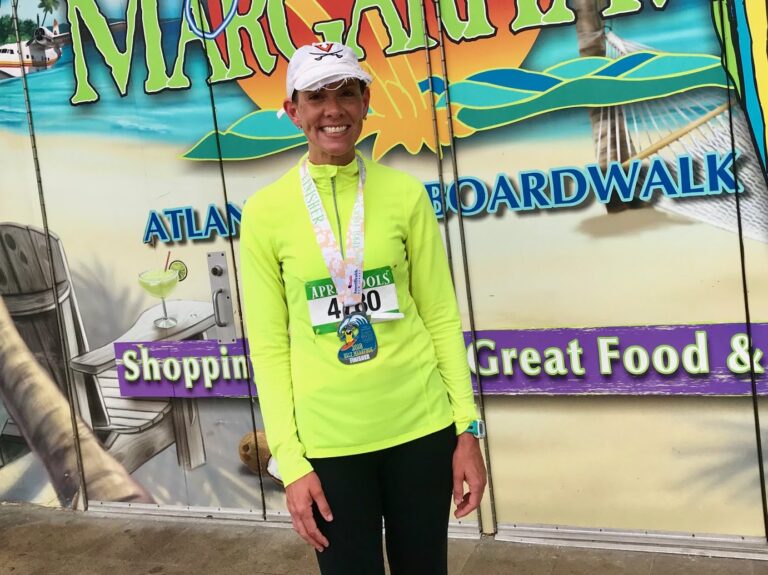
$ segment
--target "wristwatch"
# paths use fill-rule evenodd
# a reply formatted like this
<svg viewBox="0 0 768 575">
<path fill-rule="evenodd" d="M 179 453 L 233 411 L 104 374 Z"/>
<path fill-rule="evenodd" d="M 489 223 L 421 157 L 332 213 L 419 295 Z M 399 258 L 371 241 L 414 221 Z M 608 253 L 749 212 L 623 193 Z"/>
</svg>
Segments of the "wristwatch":
<svg viewBox="0 0 768 575">
<path fill-rule="evenodd" d="M 486 430 L 484 420 L 473 420 L 465 431 L 464 433 L 470 433 L 476 438 L 480 439 L 486 437 Z"/>
</svg>

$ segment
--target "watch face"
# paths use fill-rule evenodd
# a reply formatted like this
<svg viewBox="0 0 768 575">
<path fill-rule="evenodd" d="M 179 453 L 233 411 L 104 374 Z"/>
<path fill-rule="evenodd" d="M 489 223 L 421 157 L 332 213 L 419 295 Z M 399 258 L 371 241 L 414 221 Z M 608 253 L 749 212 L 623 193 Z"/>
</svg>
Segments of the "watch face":
<svg viewBox="0 0 768 575">
<path fill-rule="evenodd" d="M 485 423 L 481 420 L 473 420 L 469 425 L 465 431 L 465 433 L 471 433 L 474 437 L 479 438 L 485 438 Z"/>
</svg>

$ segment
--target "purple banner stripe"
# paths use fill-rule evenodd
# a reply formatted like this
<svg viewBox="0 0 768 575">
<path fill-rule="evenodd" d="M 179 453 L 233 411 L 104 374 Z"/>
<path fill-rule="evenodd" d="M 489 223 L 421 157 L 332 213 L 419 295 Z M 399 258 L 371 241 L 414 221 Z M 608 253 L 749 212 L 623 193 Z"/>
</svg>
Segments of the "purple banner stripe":
<svg viewBox="0 0 768 575">
<path fill-rule="evenodd" d="M 476 335 L 482 388 L 485 394 L 556 394 L 568 395 L 591 394 L 634 395 L 747 395 L 751 393 L 745 324 L 736 323 L 682 326 L 642 326 L 531 330 L 477 331 Z M 759 394 L 768 393 L 762 370 L 762 346 L 768 345 L 768 324 L 752 324 Z M 465 342 L 469 345 L 470 337 L 465 333 Z M 472 376 L 476 392 L 478 382 Z"/>
<path fill-rule="evenodd" d="M 251 369 L 246 346 L 242 339 L 233 344 L 220 344 L 215 340 L 195 340 L 148 342 L 118 342 L 114 343 L 120 392 L 123 397 L 166 397 L 189 398 L 220 397 L 249 397 L 248 384 Z"/>
<path fill-rule="evenodd" d="M 618 395 L 701 395 L 734 396 L 750 394 L 749 361 L 744 323 L 682 326 L 643 326 L 483 331 L 477 332 L 478 357 L 484 394 L 567 395 L 597 394 Z M 120 392 L 123 397 L 249 397 L 248 381 L 251 370 L 245 343 L 240 339 L 235 344 L 223 345 L 213 340 L 188 340 L 153 342 L 116 342 L 115 346 Z M 754 324 L 755 362 L 759 394 L 768 394 L 768 385 L 763 374 L 763 347 L 768 344 L 768 324 Z M 471 366 L 472 357 L 468 332 L 465 337 Z M 477 392 L 477 378 L 473 375 L 473 383 Z"/>
</svg>

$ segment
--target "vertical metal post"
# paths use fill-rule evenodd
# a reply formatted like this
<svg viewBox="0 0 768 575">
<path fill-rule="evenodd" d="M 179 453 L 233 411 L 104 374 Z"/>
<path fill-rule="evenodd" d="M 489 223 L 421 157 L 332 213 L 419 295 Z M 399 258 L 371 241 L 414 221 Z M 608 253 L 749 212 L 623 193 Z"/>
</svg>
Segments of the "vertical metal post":
<svg viewBox="0 0 768 575">
<path fill-rule="evenodd" d="M 80 492 L 82 493 L 84 510 L 88 508 L 87 488 L 80 444 L 77 415 L 75 409 L 71 368 L 69 363 L 70 357 L 70 352 L 66 335 L 63 327 L 64 322 L 56 287 L 53 251 L 50 235 L 39 160 L 28 84 L 18 23 L 18 0 L 12 0 L 12 19 L 18 52 L 29 133 L 35 171 L 38 195 L 45 234 L 46 246 L 52 283 L 53 300 L 55 304 L 57 329 L 63 351 L 67 396 L 70 409 L 70 416 L 75 444 L 75 449 L 80 479 Z"/>
<path fill-rule="evenodd" d="M 219 128 L 212 83 L 207 82 L 208 87 L 217 152 L 220 177 L 225 203 L 227 222 L 227 229 L 231 232 L 234 228 L 231 214 L 229 208 L 229 203 L 224 166 L 222 156 Z M 233 275 L 235 282 L 235 293 L 239 314 L 240 332 L 243 338 L 243 353 L 246 354 L 247 350 L 238 277 L 238 272 L 233 239 L 230 232 L 229 244 L 233 267 Z M 254 400 L 253 390 L 251 385 L 252 377 L 250 362 L 246 360 L 246 375 L 249 383 L 248 388 L 249 406 L 257 461 L 261 461 L 260 456 L 255 416 L 253 412 Z M 258 465 L 258 472 L 260 492 L 262 507 L 262 519 L 266 521 L 266 505 L 261 465 Z M 208 43 L 205 38 L 201 38 L 207 61 L 211 62 L 208 56 Z M 197 0 L 200 15 L 205 15 L 201 0 Z"/>
<path fill-rule="evenodd" d="M 439 184 L 440 190 L 440 200 L 443 213 L 443 224 L 445 239 L 447 257 L 452 281 L 455 283 L 453 267 L 452 247 L 451 245 L 448 221 L 448 216 L 449 212 L 446 201 L 443 166 L 442 159 L 442 149 L 437 118 L 433 72 L 432 67 L 429 44 L 428 24 L 426 14 L 426 0 L 422 0 L 421 4 L 422 20 L 424 32 L 424 49 L 429 87 L 430 106 L 435 142 L 435 150 Z M 440 38 L 438 42 L 443 41 Z"/>
<path fill-rule="evenodd" d="M 756 377 L 751 318 L 747 277 L 740 199 L 738 191 L 734 194 L 736 206 L 740 264 L 749 358 L 749 369 L 757 455 L 764 529 L 764 536 L 768 542 L 768 503 L 766 493 L 765 475 Z M 730 130 L 731 149 L 735 159 L 737 153 L 734 132 L 732 95 L 734 88 L 731 83 L 731 72 L 728 68 L 728 44 L 723 37 L 722 45 L 723 49 L 723 58 L 726 69 L 729 126 Z M 723 36 L 734 33 L 732 29 L 726 29 L 724 13 L 725 0 L 720 0 L 718 7 L 720 24 Z M 739 185 L 738 174 L 738 162 L 733 161 L 733 170 L 735 186 L 737 190 Z M 729 21 L 733 21 L 732 16 Z"/>
<path fill-rule="evenodd" d="M 470 327 L 471 348 L 478 387 L 478 400 L 481 417 L 485 420 L 485 409 L 481 376 L 479 367 L 476 343 L 476 332 L 473 303 L 469 273 L 463 217 L 463 206 L 458 172 L 450 95 L 450 83 L 448 74 L 444 41 L 444 33 L 441 16 L 440 0 L 433 0 L 435 8 L 438 33 L 438 42 L 440 51 L 441 69 L 445 86 L 445 100 L 447 111 L 449 142 L 451 153 L 453 179 L 456 192 L 459 233 Z M 483 441 L 483 445 L 486 456 L 486 462 L 488 474 L 488 490 L 491 507 L 491 519 L 493 533 L 497 531 L 497 524 L 491 463 L 487 434 Z"/>
</svg>

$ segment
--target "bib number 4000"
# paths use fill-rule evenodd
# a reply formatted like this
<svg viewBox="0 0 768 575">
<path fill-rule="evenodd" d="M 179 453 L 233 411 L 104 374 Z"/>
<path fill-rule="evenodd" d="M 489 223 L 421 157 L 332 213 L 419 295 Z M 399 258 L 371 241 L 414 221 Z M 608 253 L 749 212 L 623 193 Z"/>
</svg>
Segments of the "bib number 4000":
<svg viewBox="0 0 768 575">
<path fill-rule="evenodd" d="M 374 289 L 368 290 L 362 292 L 362 303 L 351 306 L 349 311 L 354 312 L 365 313 L 369 310 L 374 311 L 378 311 L 381 307 L 381 297 L 378 291 Z M 339 320 L 342 316 L 342 311 L 337 297 L 333 297 L 330 301 L 329 307 L 327 311 L 328 316 L 332 316 Z"/>
</svg>

